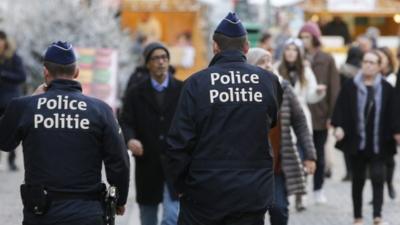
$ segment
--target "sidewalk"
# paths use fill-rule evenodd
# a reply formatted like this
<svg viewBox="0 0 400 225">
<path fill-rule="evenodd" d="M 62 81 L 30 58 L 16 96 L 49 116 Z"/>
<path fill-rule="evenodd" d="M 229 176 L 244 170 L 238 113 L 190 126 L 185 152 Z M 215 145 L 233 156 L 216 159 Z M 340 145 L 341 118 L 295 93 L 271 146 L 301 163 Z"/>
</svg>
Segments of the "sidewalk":
<svg viewBox="0 0 400 225">
<path fill-rule="evenodd" d="M 333 170 L 333 177 L 325 180 L 324 188 L 328 201 L 325 205 L 314 205 L 313 200 L 312 189 L 311 184 L 309 187 L 309 193 L 308 197 L 309 203 L 306 211 L 298 213 L 295 210 L 291 200 L 289 225 L 351 225 L 353 221 L 353 213 L 351 197 L 351 182 L 342 182 L 341 180 L 345 173 L 344 167 L 343 156 L 341 152 L 336 150 L 332 150 L 332 157 L 334 161 Z M 382 217 L 391 225 L 400 225 L 400 172 L 399 167 L 400 163 L 399 156 L 396 154 L 396 165 L 394 183 L 397 193 L 397 199 L 391 200 L 388 196 L 387 187 L 385 184 L 384 203 Z M 363 208 L 364 224 L 366 225 L 373 224 L 372 219 L 372 207 L 369 203 L 372 199 L 372 192 L 371 183 L 368 179 L 365 184 L 363 198 Z M 312 180 L 308 179 L 310 185 Z"/>
<path fill-rule="evenodd" d="M 290 212 L 289 225 L 348 225 L 352 224 L 351 182 L 342 182 L 341 179 L 344 175 L 344 169 L 342 153 L 333 149 L 331 153 L 333 161 L 333 177 L 325 181 L 324 189 L 328 199 L 328 203 L 324 205 L 314 205 L 312 193 L 308 197 L 308 206 L 306 211 L 299 213 L 295 212 L 293 201 L 291 201 Z M 0 171 L 0 178 L 1 182 L 0 189 L 0 225 L 13 225 L 22 223 L 22 205 L 19 193 L 19 186 L 23 181 L 22 151 L 18 148 L 17 153 L 17 164 L 21 170 L 12 173 L 7 170 Z M 393 201 L 388 198 L 386 186 L 385 189 L 385 203 L 383 209 L 383 218 L 392 225 L 400 225 L 400 156 L 396 154 L 396 161 L 398 166 L 396 169 L 394 182 L 398 195 L 397 199 Z M 116 225 L 140 225 L 138 207 L 135 201 L 135 193 L 133 179 L 131 177 L 131 187 L 125 216 L 117 218 Z M 372 197 L 371 190 L 371 185 L 368 180 L 365 185 L 364 196 L 364 205 L 363 209 L 365 221 L 365 225 L 372 224 L 372 206 L 368 204 Z M 1 152 L 2 158 L 2 163 L 5 164 L 6 158 L 6 154 Z M 265 224 L 269 224 L 269 218 L 267 214 Z M 309 184 L 313 183 L 309 177 Z M 130 167 L 134 168 L 133 161 Z M 308 189 L 311 190 L 311 184 Z"/>
</svg>

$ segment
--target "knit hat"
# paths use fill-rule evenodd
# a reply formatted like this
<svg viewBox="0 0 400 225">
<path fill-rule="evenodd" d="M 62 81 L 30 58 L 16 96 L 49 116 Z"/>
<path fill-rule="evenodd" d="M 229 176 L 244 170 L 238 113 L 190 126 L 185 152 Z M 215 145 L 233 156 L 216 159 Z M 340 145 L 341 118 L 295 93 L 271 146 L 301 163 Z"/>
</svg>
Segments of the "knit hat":
<svg viewBox="0 0 400 225">
<path fill-rule="evenodd" d="M 270 54 L 269 52 L 262 48 L 257 47 L 255 48 L 250 48 L 246 56 L 247 60 L 247 63 L 254 65 L 256 65 L 260 60 L 261 59 L 268 54 Z"/>
<path fill-rule="evenodd" d="M 76 57 L 74 52 L 73 47 L 70 43 L 66 42 L 59 41 L 51 44 L 47 49 L 44 55 L 44 61 L 52 62 L 53 63 L 63 65 L 68 65 L 76 62 Z"/>
<path fill-rule="evenodd" d="M 147 64 L 153 52 L 157 49 L 164 49 L 167 54 L 168 59 L 170 59 L 170 54 L 167 48 L 162 44 L 158 42 L 154 42 L 150 43 L 144 48 L 143 53 L 143 57 L 145 61 L 145 64 Z"/>
<path fill-rule="evenodd" d="M 218 33 L 232 38 L 244 36 L 248 33 L 237 16 L 236 13 L 229 12 L 227 16 L 220 22 L 215 31 L 215 33 Z"/>
<path fill-rule="evenodd" d="M 301 56 L 305 56 L 304 55 L 305 52 L 303 43 L 300 39 L 296 38 L 290 38 L 285 42 L 284 46 L 285 48 L 289 45 L 294 45 L 299 49 Z"/>
<path fill-rule="evenodd" d="M 319 27 L 316 23 L 312 22 L 307 22 L 300 30 L 299 34 L 303 32 L 305 32 L 310 33 L 310 34 L 318 39 L 320 39 L 321 35 L 321 32 Z"/>
</svg>

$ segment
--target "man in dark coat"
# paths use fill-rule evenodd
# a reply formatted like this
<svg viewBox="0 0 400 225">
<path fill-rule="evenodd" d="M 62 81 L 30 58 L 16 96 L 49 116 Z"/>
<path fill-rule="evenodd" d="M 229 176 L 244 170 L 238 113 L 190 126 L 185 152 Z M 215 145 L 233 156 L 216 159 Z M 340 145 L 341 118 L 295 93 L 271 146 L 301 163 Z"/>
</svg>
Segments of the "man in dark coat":
<svg viewBox="0 0 400 225">
<path fill-rule="evenodd" d="M 9 102 L 14 98 L 18 97 L 22 95 L 21 84 L 26 81 L 26 76 L 23 65 L 22 60 L 16 53 L 15 49 L 10 43 L 5 32 L 0 30 L 0 116 L 3 114 Z M 10 170 L 14 171 L 18 169 L 15 163 L 15 149 L 9 153 L 8 162 Z"/>
<path fill-rule="evenodd" d="M 24 206 L 24 218 L 23 225 L 53 224 L 58 225 L 99 225 L 103 224 L 103 210 L 104 186 L 101 182 L 102 163 L 104 163 L 108 183 L 116 187 L 119 194 L 116 211 L 120 215 L 124 214 L 129 187 L 129 159 L 121 130 L 116 121 L 111 108 L 105 103 L 97 99 L 83 95 L 80 83 L 75 80 L 79 74 L 75 55 L 71 44 L 64 42 L 57 42 L 50 45 L 44 56 L 44 73 L 45 85 L 41 85 L 37 90 L 34 96 L 30 96 L 13 99 L 9 104 L 3 116 L 0 120 L 0 149 L 7 151 L 13 150 L 22 140 L 25 172 L 24 183 L 21 187 L 21 195 Z"/>
<path fill-rule="evenodd" d="M 249 45 L 246 31 L 235 13 L 230 13 L 220 23 L 213 36 L 213 46 L 214 56 L 209 67 L 192 75 L 185 83 L 168 137 L 168 149 L 165 153 L 168 177 L 180 195 L 180 213 L 178 223 L 182 225 L 193 224 L 264 224 L 264 215 L 272 203 L 274 187 L 271 149 L 267 138 L 270 129 L 276 122 L 282 94 L 282 90 L 276 76 L 258 67 L 246 63 L 245 55 L 249 49 Z"/>
<path fill-rule="evenodd" d="M 147 74 L 142 76 L 147 77 L 143 81 L 128 88 L 125 95 L 120 119 L 128 146 L 135 158 L 136 165 L 135 178 L 136 182 L 137 200 L 140 211 L 140 217 L 142 225 L 157 225 L 157 211 L 159 203 L 162 202 L 164 207 L 162 225 L 172 225 L 176 224 L 179 204 L 175 193 L 172 189 L 172 185 L 165 185 L 164 173 L 162 167 L 160 153 L 166 149 L 166 136 L 170 126 L 176 107 L 182 86 L 182 82 L 175 79 L 169 71 L 169 52 L 166 47 L 159 43 L 150 43 L 144 50 L 143 56 L 144 56 Z"/>
</svg>

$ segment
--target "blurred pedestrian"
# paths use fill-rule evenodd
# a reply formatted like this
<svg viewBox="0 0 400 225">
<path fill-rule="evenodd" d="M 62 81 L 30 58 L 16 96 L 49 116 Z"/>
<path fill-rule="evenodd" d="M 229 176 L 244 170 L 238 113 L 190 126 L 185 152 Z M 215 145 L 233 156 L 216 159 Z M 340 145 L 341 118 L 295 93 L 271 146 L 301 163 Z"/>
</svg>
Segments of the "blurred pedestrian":
<svg viewBox="0 0 400 225">
<path fill-rule="evenodd" d="M 339 70 L 341 82 L 341 86 L 343 86 L 347 81 L 352 79 L 358 74 L 361 67 L 361 63 L 363 55 L 364 54 L 358 46 L 353 45 L 349 49 L 347 53 L 347 57 L 345 63 L 341 66 Z M 342 181 L 350 181 L 352 176 L 351 171 L 352 171 L 351 167 L 350 156 L 349 152 L 343 151 L 345 165 L 346 167 L 346 173 L 344 177 L 343 176 Z"/>
<path fill-rule="evenodd" d="M 382 60 L 381 65 L 381 72 L 384 78 L 394 87 L 396 86 L 397 79 L 396 68 L 395 60 L 391 50 L 387 47 L 381 47 L 377 49 L 377 50 L 380 55 Z"/>
<path fill-rule="evenodd" d="M 325 195 L 322 190 L 324 181 L 325 169 L 325 144 L 327 140 L 328 130 L 330 122 L 330 118 L 332 114 L 337 95 L 340 88 L 340 78 L 333 58 L 330 54 L 326 53 L 321 50 L 321 33 L 318 26 L 312 22 L 308 22 L 300 29 L 299 36 L 302 39 L 306 54 L 305 58 L 311 63 L 311 67 L 315 75 L 318 84 L 322 84 L 326 86 L 326 97 L 317 103 L 309 105 L 312 116 L 312 120 L 314 144 L 317 152 L 317 168 L 314 177 L 314 195 L 316 203 L 325 203 L 327 200 Z"/>
<path fill-rule="evenodd" d="M 278 63 L 278 73 L 285 79 L 289 81 L 295 94 L 298 98 L 303 111 L 305 115 L 308 129 L 311 134 L 313 133 L 312 119 L 310 110 L 308 104 L 314 104 L 322 100 L 326 94 L 326 86 L 323 84 L 318 85 L 317 81 L 309 63 L 304 58 L 305 51 L 301 40 L 296 38 L 291 38 L 286 41 L 284 48 L 281 62 Z M 295 209 L 300 212 L 306 208 L 304 197 L 302 194 L 296 194 Z M 305 150 L 300 146 L 298 146 L 301 158 L 304 159 Z"/>
<path fill-rule="evenodd" d="M 264 32 L 261 36 L 259 40 L 258 41 L 258 47 L 263 49 L 272 53 L 274 52 L 273 43 L 273 38 L 270 32 Z"/>
<path fill-rule="evenodd" d="M 157 225 L 158 206 L 162 201 L 163 209 L 163 214 L 161 225 L 176 225 L 179 206 L 178 197 L 171 184 L 166 182 L 160 153 L 166 150 L 166 136 L 170 126 L 175 111 L 182 86 L 182 82 L 174 78 L 170 72 L 170 52 L 162 43 L 154 42 L 148 44 L 143 51 L 143 57 L 145 61 L 145 72 L 143 80 L 127 88 L 124 98 L 120 119 L 128 147 L 135 159 L 135 171 L 136 199 L 139 205 L 140 215 L 140 220 L 142 225 Z"/>
<path fill-rule="evenodd" d="M 326 36 L 340 36 L 343 38 L 344 42 L 346 45 L 351 43 L 351 37 L 349 31 L 348 26 L 344 20 L 340 17 L 339 16 L 335 16 L 332 21 L 328 22 L 325 26 L 322 27 L 322 34 Z"/>
<path fill-rule="evenodd" d="M 357 37 L 355 45 L 358 46 L 363 53 L 364 54 L 375 48 L 373 40 L 368 36 L 364 35 L 361 35 Z"/>
<path fill-rule="evenodd" d="M 400 79 L 397 79 L 395 90 L 395 95 L 394 108 L 393 118 L 395 126 L 395 135 L 394 137 L 397 143 L 397 147 L 399 147 L 400 145 L 400 105 Z M 399 77 L 400 71 L 400 69 L 397 74 Z"/>
<path fill-rule="evenodd" d="M 294 194 L 298 194 L 302 195 L 306 193 L 306 186 L 305 171 L 309 174 L 313 174 L 315 170 L 316 153 L 309 127 L 301 105 L 290 83 L 278 75 L 283 89 L 283 95 L 281 108 L 279 113 L 277 126 L 271 130 L 269 137 L 274 154 L 274 160 L 275 196 L 275 201 L 272 207 L 269 211 L 271 225 L 284 225 L 288 224 L 289 214 L 289 204 L 288 197 Z M 272 72 L 272 55 L 263 49 L 259 48 L 251 48 L 247 55 L 249 64 L 255 65 Z M 304 159 L 300 158 L 295 142 L 297 140 L 299 146 L 304 149 Z M 292 128 L 297 137 L 295 141 L 292 135 Z"/>
<path fill-rule="evenodd" d="M 361 64 L 362 58 L 364 54 L 361 50 L 359 46 L 353 45 L 351 46 L 350 46 L 347 52 L 347 55 L 345 63 L 340 67 L 339 71 L 341 80 L 341 84 L 344 84 L 348 79 L 352 79 L 359 71 L 361 67 Z"/>
<path fill-rule="evenodd" d="M 381 73 L 384 79 L 395 88 L 397 80 L 397 75 L 395 70 L 396 68 L 394 58 L 392 53 L 390 49 L 386 47 L 382 47 L 377 49 L 377 51 L 381 58 Z M 396 192 L 395 188 L 393 184 L 393 180 L 395 169 L 395 160 L 394 155 L 387 157 L 386 166 L 386 185 L 387 183 L 389 197 L 392 199 L 396 199 Z"/>
<path fill-rule="evenodd" d="M 400 79 L 397 79 L 395 89 L 395 101 L 394 105 L 395 109 L 394 111 L 393 118 L 395 126 L 395 137 L 397 144 L 398 149 L 400 145 L 400 102 Z M 400 47 L 398 47 L 397 52 L 397 58 L 400 63 L 400 61 Z M 399 77 L 400 75 L 400 68 L 397 70 L 397 77 Z M 400 64 L 399 63 L 399 68 L 400 66 Z"/>
<path fill-rule="evenodd" d="M 284 79 L 290 82 L 291 85 L 296 96 L 298 96 L 300 104 L 304 112 L 307 119 L 307 124 L 312 134 L 312 122 L 311 113 L 308 104 L 314 104 L 320 101 L 325 97 L 326 93 L 326 86 L 323 84 L 318 85 L 315 75 L 310 67 L 310 63 L 304 59 L 304 54 L 305 54 L 303 45 L 300 39 L 292 38 L 287 40 L 285 44 L 283 53 L 282 58 L 277 67 L 279 75 Z"/>
<path fill-rule="evenodd" d="M 378 38 L 380 37 L 381 33 L 379 29 L 379 28 L 373 26 L 369 26 L 371 27 L 368 27 L 365 33 L 365 36 L 369 38 L 372 42 L 372 48 L 374 49 L 378 48 Z"/>
<path fill-rule="evenodd" d="M 16 49 L 14 45 L 10 42 L 5 32 L 0 30 L 0 116 L 3 115 L 7 106 L 12 99 L 22 96 L 22 89 L 21 85 L 26 81 L 26 75 L 21 57 L 16 53 Z M 8 166 L 11 171 L 16 171 L 18 168 L 15 163 L 16 157 L 15 150 L 9 151 L 8 160 Z"/>
<path fill-rule="evenodd" d="M 364 55 L 362 63 L 362 69 L 358 75 L 344 85 L 337 100 L 332 120 L 332 124 L 335 128 L 335 135 L 338 141 L 337 147 L 351 154 L 352 174 L 352 194 L 354 214 L 354 224 L 358 225 L 363 224 L 362 207 L 362 198 L 363 190 L 366 178 L 366 171 L 369 170 L 373 189 L 373 211 L 374 225 L 383 225 L 382 218 L 383 193 L 385 170 L 385 164 L 388 157 L 392 157 L 396 150 L 393 134 L 392 126 L 393 122 L 391 117 L 386 115 L 391 115 L 393 111 L 393 89 L 389 83 L 384 79 L 380 73 L 381 69 L 381 59 L 378 51 L 370 51 Z"/>
</svg>

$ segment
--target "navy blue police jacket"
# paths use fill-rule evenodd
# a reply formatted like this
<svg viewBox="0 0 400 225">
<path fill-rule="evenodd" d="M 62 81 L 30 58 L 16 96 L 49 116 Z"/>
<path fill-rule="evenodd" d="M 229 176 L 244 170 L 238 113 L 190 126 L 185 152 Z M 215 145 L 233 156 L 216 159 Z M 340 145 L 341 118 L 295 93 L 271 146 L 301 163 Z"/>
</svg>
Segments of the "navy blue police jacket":
<svg viewBox="0 0 400 225">
<path fill-rule="evenodd" d="M 272 157 L 268 135 L 270 129 L 276 122 L 282 96 L 282 89 L 276 76 L 258 67 L 246 63 L 246 58 L 241 52 L 229 50 L 215 55 L 208 68 L 191 76 L 185 83 L 168 136 L 168 150 L 164 152 L 168 176 L 175 187 L 184 197 L 205 208 L 222 212 L 247 212 L 267 209 L 272 204 L 273 196 L 273 176 Z"/>
<path fill-rule="evenodd" d="M 11 101 L 0 121 L 0 149 L 4 151 L 10 151 L 14 149 L 22 142 L 24 156 L 25 176 L 25 183 L 33 185 L 44 185 L 50 192 L 75 193 L 98 193 L 101 189 L 101 177 L 102 163 L 104 162 L 106 175 L 108 183 L 117 187 L 119 191 L 118 205 L 124 205 L 127 199 L 129 180 L 129 158 L 120 128 L 114 116 L 111 108 L 105 103 L 97 99 L 83 95 L 81 86 L 78 82 L 71 80 L 58 79 L 51 82 L 47 92 L 37 95 L 17 98 Z M 26 221 L 44 222 L 37 220 L 54 221 L 60 221 L 60 217 L 70 219 L 74 217 L 90 216 L 90 214 L 102 214 L 101 206 L 98 202 L 96 207 L 91 207 L 89 201 L 82 201 L 78 199 L 64 204 L 60 202 L 54 202 L 49 211 L 44 217 L 36 218 L 28 212 L 24 213 Z"/>
</svg>

